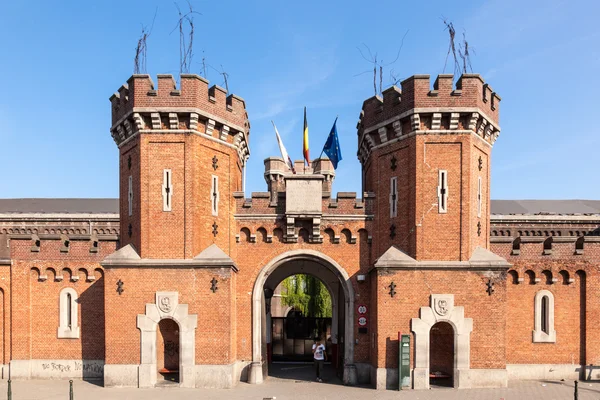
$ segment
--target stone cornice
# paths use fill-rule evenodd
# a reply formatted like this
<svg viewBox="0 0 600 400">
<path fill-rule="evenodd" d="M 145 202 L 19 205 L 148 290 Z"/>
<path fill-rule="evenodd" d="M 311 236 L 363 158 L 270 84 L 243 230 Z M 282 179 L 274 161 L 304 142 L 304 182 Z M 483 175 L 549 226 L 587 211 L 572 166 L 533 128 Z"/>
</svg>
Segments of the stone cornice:
<svg viewBox="0 0 600 400">
<path fill-rule="evenodd" d="M 473 107 L 432 107 L 430 108 L 414 108 L 362 130 L 359 122 L 359 141 L 357 154 L 360 161 L 363 165 L 369 160 L 372 151 L 390 144 L 402 141 L 417 135 L 441 135 L 472 134 L 491 147 L 498 138 L 500 131 L 500 126 L 481 110 Z M 421 114 L 433 114 L 431 129 L 421 130 Z M 443 114 L 450 115 L 450 125 L 445 129 L 439 129 Z M 469 114 L 468 126 L 458 129 L 461 114 Z M 409 132 L 403 132 L 401 119 L 410 118 L 410 128 Z M 376 144 L 374 137 L 379 137 L 380 144 Z M 393 129 L 387 129 L 391 123 Z M 391 137 L 388 141 L 388 133 Z"/>
<path fill-rule="evenodd" d="M 499 223 L 530 223 L 551 224 L 574 223 L 596 223 L 600 224 L 600 215 L 533 215 L 524 214 L 520 215 L 504 215 L 494 214 L 490 216 L 490 224 Z"/>
<path fill-rule="evenodd" d="M 5 213 L 0 215 L 0 222 L 8 221 L 9 222 L 16 222 L 25 221 L 30 222 L 34 221 L 47 222 L 53 221 L 54 222 L 87 222 L 92 221 L 97 222 L 101 221 L 112 222 L 119 222 L 119 214 L 108 213 L 100 214 L 87 214 L 83 213 L 79 214 L 71 213 Z"/>
<path fill-rule="evenodd" d="M 496 130 L 500 131 L 501 129 L 499 125 L 494 122 L 491 118 L 480 109 L 471 107 L 434 107 L 430 108 L 415 108 L 408 110 L 397 116 L 388 119 L 370 127 L 364 129 L 363 133 L 366 134 L 376 131 L 380 128 L 392 124 L 396 121 L 398 121 L 413 114 L 429 113 L 477 113 L 488 121 Z"/>
<path fill-rule="evenodd" d="M 105 268 L 155 268 L 159 269 L 180 268 L 208 268 L 206 269 L 229 267 L 235 272 L 239 271 L 234 262 L 223 262 L 219 260 L 212 261 L 208 260 L 182 259 L 157 259 L 119 260 L 111 260 L 105 259 L 100 264 Z"/>
<path fill-rule="evenodd" d="M 91 235 L 87 234 L 63 234 L 71 240 L 75 240 L 88 241 L 94 237 L 101 241 L 119 241 L 119 235 L 105 234 L 95 234 Z M 33 240 L 33 234 L 8 234 L 8 238 L 12 240 Z M 59 234 L 40 234 L 35 235 L 41 240 L 61 240 L 63 235 Z"/>
<path fill-rule="evenodd" d="M 399 270 L 403 269 L 424 270 L 459 270 L 482 271 L 486 271 L 495 270 L 504 271 L 513 266 L 510 263 L 470 261 L 417 261 L 413 262 L 405 261 L 397 261 L 395 262 L 385 262 L 374 266 L 373 269 L 386 269 Z"/>
<path fill-rule="evenodd" d="M 248 143 L 248 133 L 245 128 L 229 122 L 222 118 L 197 108 L 183 107 L 135 107 L 114 123 L 110 130 L 113 138 L 119 149 L 141 133 L 149 133 L 166 134 L 170 133 L 185 134 L 195 134 L 218 143 L 237 150 L 238 156 L 242 165 L 244 166 L 250 154 Z M 186 129 L 179 129 L 179 115 L 189 114 L 189 122 Z M 201 132 L 197 130 L 199 118 L 205 119 L 206 132 Z M 151 123 L 146 125 L 142 116 L 151 117 Z M 218 122 L 222 126 L 220 132 L 213 130 Z M 169 117 L 164 122 L 160 115 L 169 113 Z M 233 136 L 233 144 L 226 141 L 229 135 Z M 169 129 L 162 129 L 163 123 Z"/>
<path fill-rule="evenodd" d="M 234 219 L 242 221 L 243 220 L 278 220 L 276 219 L 284 220 L 287 214 L 234 214 Z M 363 215 L 351 214 L 347 215 L 339 214 L 322 214 L 321 220 L 352 220 L 361 221 L 370 220 L 374 219 L 374 215 Z"/>
</svg>

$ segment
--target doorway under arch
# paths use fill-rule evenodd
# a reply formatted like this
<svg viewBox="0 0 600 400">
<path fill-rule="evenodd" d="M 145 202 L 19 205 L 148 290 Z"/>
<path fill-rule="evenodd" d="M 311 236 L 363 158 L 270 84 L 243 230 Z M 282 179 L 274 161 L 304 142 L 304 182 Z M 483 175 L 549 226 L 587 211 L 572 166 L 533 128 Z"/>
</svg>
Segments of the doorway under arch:
<svg viewBox="0 0 600 400">
<path fill-rule="evenodd" d="M 455 356 L 454 349 L 454 342 L 455 338 L 453 326 L 446 322 L 438 322 L 431 327 L 430 336 L 430 385 L 437 386 L 453 387 L 454 365 L 454 360 Z"/>
<path fill-rule="evenodd" d="M 173 319 L 163 319 L 158 323 L 157 336 L 157 366 L 158 380 L 163 379 L 168 382 L 179 383 L 179 326 Z"/>
<path fill-rule="evenodd" d="M 334 260 L 322 253 L 312 250 L 294 250 L 282 254 L 271 261 L 260 271 L 254 285 L 252 296 L 252 362 L 249 379 L 249 383 L 261 383 L 269 374 L 267 343 L 270 324 L 267 324 L 269 318 L 268 305 L 270 297 L 277 285 L 287 277 L 298 274 L 306 274 L 314 276 L 324 283 L 331 295 L 332 305 L 331 342 L 333 348 L 337 349 L 340 370 L 345 384 L 356 384 L 356 370 L 354 364 L 354 291 L 347 272 Z"/>
</svg>

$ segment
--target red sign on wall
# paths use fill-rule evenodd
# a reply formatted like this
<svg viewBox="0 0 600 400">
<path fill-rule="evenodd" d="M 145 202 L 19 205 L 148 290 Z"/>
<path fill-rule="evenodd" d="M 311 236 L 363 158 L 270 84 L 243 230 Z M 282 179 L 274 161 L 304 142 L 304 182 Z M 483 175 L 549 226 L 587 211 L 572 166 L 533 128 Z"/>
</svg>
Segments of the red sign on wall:
<svg viewBox="0 0 600 400">
<path fill-rule="evenodd" d="M 363 315 L 367 313 L 367 306 L 365 305 L 358 305 L 357 310 L 358 314 Z"/>
<path fill-rule="evenodd" d="M 365 316 L 360 316 L 358 319 L 358 325 L 362 327 L 366 326 L 367 324 L 367 317 Z"/>
</svg>

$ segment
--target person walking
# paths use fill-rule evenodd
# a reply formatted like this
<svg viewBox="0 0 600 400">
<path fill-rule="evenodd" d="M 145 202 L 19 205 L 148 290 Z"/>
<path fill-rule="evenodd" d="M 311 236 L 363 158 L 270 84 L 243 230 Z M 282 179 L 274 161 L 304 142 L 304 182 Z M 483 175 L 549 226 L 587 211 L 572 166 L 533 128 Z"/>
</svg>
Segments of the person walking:
<svg viewBox="0 0 600 400">
<path fill-rule="evenodd" d="M 318 337 L 312 347 L 314 362 L 316 373 L 316 379 L 318 382 L 322 382 L 322 373 L 324 365 L 324 361 L 326 360 L 326 348 L 320 337 Z"/>
</svg>

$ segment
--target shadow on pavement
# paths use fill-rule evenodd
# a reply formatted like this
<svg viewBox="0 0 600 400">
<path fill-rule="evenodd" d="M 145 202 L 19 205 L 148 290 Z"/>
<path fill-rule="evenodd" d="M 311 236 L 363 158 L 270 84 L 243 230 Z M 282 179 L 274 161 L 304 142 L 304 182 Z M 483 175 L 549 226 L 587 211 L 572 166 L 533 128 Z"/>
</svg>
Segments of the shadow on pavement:
<svg viewBox="0 0 600 400">
<path fill-rule="evenodd" d="M 272 378 L 284 380 L 292 380 L 297 383 L 316 382 L 316 372 L 313 363 L 276 363 L 278 362 L 269 364 L 269 378 Z M 342 381 L 336 374 L 335 370 L 330 363 L 326 363 L 322 374 L 323 384 L 343 385 Z"/>
</svg>

